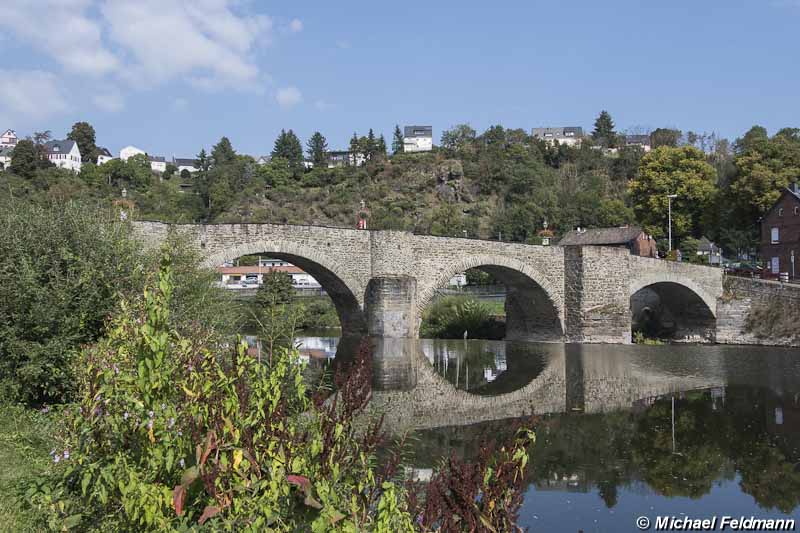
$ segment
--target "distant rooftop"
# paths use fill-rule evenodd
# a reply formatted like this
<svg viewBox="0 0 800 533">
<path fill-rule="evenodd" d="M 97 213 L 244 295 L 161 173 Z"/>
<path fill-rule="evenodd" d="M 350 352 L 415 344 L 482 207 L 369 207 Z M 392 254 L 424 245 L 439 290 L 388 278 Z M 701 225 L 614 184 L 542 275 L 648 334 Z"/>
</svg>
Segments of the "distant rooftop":
<svg viewBox="0 0 800 533">
<path fill-rule="evenodd" d="M 408 138 L 423 137 L 432 137 L 432 126 L 404 126 L 404 137 Z"/>
<path fill-rule="evenodd" d="M 75 144 L 75 141 L 67 139 L 63 140 L 56 140 L 48 141 L 44 146 L 48 154 L 61 153 L 69 153 L 72 149 Z"/>
<path fill-rule="evenodd" d="M 576 138 L 583 137 L 583 131 L 582 127 L 541 127 L 541 128 L 532 128 L 532 134 L 534 137 L 547 138 Z"/>
</svg>

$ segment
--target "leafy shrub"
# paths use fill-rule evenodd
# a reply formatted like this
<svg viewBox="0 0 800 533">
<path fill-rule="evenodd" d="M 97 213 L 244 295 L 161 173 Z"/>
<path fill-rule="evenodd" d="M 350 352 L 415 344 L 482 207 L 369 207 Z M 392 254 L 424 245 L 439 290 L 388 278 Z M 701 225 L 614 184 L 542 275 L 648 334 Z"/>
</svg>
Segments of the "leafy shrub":
<svg viewBox="0 0 800 533">
<path fill-rule="evenodd" d="M 247 355 L 244 343 L 228 350 L 225 344 L 210 344 L 202 330 L 186 336 L 171 326 L 169 301 L 173 292 L 173 272 L 165 261 L 157 286 L 145 290 L 143 299 L 124 304 L 108 329 L 108 337 L 82 353 L 76 372 L 80 383 L 79 404 L 68 416 L 61 444 L 54 452 L 57 474 L 33 487 L 28 495 L 51 529 L 73 528 L 101 531 L 184 531 L 201 527 L 217 531 L 415 531 L 416 524 L 454 523 L 458 516 L 496 528 L 511 523 L 519 503 L 519 492 L 532 438 L 528 433 L 475 468 L 463 466 L 441 473 L 432 498 L 412 498 L 397 477 L 398 453 L 377 468 L 376 451 L 381 442 L 380 419 L 356 423 L 371 398 L 371 357 L 365 346 L 353 363 L 335 376 L 336 395 L 329 397 L 307 390 L 301 375 L 302 365 L 294 352 L 277 353 L 268 366 Z"/>
<path fill-rule="evenodd" d="M 134 239 L 129 226 L 116 220 L 110 212 L 77 203 L 36 205 L 12 199 L 0 204 L 0 223 L 4 229 L 0 234 L 0 392 L 5 398 L 30 403 L 69 401 L 74 385 L 72 363 L 82 345 L 93 342 L 103 333 L 105 322 L 121 298 L 140 293 L 148 277 L 157 270 L 158 257 L 142 249 Z M 175 323 L 197 322 L 217 326 L 224 323 L 231 327 L 237 322 L 236 312 L 223 290 L 215 288 L 216 275 L 212 270 L 198 267 L 202 261 L 198 253 L 185 239 L 172 235 L 168 238 L 176 280 L 175 296 L 171 302 Z"/>
<path fill-rule="evenodd" d="M 118 293 L 130 293 L 142 285 L 144 271 L 142 254 L 123 224 L 111 221 L 109 216 L 76 204 L 38 206 L 25 202 L 10 200 L 0 204 L 0 299 L 0 389 L 6 398 L 26 402 L 58 402 L 68 397 L 72 387 L 71 363 L 81 344 L 94 341 L 100 335 L 105 319 L 113 309 Z"/>
<path fill-rule="evenodd" d="M 492 317 L 490 308 L 486 304 L 468 296 L 446 296 L 435 301 L 424 314 L 420 332 L 421 337 L 453 339 L 463 338 L 465 331 L 470 338 L 502 339 L 505 334 L 505 324 Z"/>
</svg>

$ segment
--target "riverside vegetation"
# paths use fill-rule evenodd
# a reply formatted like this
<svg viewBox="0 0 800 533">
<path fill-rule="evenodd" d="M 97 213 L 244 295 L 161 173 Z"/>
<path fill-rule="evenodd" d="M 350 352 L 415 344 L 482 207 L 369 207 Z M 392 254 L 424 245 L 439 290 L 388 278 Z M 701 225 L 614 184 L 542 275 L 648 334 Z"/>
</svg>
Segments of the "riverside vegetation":
<svg viewBox="0 0 800 533">
<path fill-rule="evenodd" d="M 12 531 L 71 530 L 89 531 L 174 530 L 452 531 L 481 529 L 513 530 L 534 434 L 522 429 L 504 444 L 487 449 L 476 462 L 453 458 L 445 462 L 429 483 L 417 485 L 404 477 L 402 448 L 389 448 L 390 460 L 377 461 L 377 448 L 386 446 L 379 413 L 369 413 L 371 360 L 368 348 L 332 378 L 333 388 L 305 383 L 297 353 L 276 344 L 261 363 L 230 337 L 244 315 L 214 284 L 214 273 L 194 266 L 200 263 L 177 238 L 170 241 L 168 255 L 158 257 L 140 250 L 123 223 L 114 222 L 113 213 L 96 212 L 76 204 L 41 206 L 17 200 L 4 200 L 2 248 L 12 254 L 0 259 L 3 325 L 0 350 L 4 363 L 0 376 L 7 386 L 0 416 L 7 422 L 0 433 L 0 456 L 11 465 L 0 478 L 0 521 Z M 44 388 L 28 376 L 44 367 L 60 378 Z M 33 327 L 38 313 L 51 325 L 33 337 L 23 325 Z M 20 285 L 13 282 L 22 272 L 26 277 Z"/>
</svg>

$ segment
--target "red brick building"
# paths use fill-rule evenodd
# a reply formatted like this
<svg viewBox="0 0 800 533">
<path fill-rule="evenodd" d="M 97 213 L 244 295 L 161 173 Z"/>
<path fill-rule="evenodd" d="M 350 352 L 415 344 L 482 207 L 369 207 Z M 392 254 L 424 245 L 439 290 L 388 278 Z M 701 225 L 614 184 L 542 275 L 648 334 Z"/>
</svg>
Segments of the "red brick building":
<svg viewBox="0 0 800 533">
<path fill-rule="evenodd" d="M 774 205 L 764 216 L 761 221 L 761 244 L 760 248 L 761 256 L 766 262 L 766 270 L 772 274 L 787 273 L 790 279 L 800 278 L 800 188 L 794 183 L 782 191 L 781 195 Z"/>
</svg>

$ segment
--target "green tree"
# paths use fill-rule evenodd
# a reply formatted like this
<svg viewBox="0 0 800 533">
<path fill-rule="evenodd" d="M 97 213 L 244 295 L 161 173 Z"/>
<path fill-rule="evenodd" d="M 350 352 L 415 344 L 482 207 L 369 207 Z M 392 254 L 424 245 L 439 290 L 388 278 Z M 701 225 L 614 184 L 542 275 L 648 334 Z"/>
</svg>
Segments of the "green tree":
<svg viewBox="0 0 800 533">
<path fill-rule="evenodd" d="M 83 162 L 89 162 L 96 163 L 97 159 L 98 151 L 96 144 L 96 134 L 94 128 L 87 122 L 76 122 L 67 136 L 67 138 L 76 142 L 80 151 Z"/>
<path fill-rule="evenodd" d="M 663 146 L 672 147 L 676 147 L 679 145 L 682 134 L 681 130 L 665 128 L 658 128 L 650 133 L 651 147 L 656 148 Z"/>
<path fill-rule="evenodd" d="M 441 147 L 454 153 L 464 154 L 465 150 L 472 146 L 476 138 L 476 131 L 467 124 L 459 124 L 448 130 L 443 131 L 441 138 Z"/>
<path fill-rule="evenodd" d="M 367 135 L 366 140 L 365 146 L 364 146 L 367 159 L 372 160 L 377 153 L 377 141 L 372 128 L 370 128 Z"/>
<path fill-rule="evenodd" d="M 197 154 L 198 169 L 201 173 L 209 170 L 211 163 L 211 161 L 208 156 L 204 148 Z"/>
<path fill-rule="evenodd" d="M 378 139 L 376 143 L 376 155 L 380 158 L 385 158 L 387 154 L 387 146 L 385 138 L 383 134 L 381 134 Z"/>
<path fill-rule="evenodd" d="M 176 166 L 172 163 L 167 163 L 165 171 L 162 176 L 163 179 L 168 180 L 177 172 L 178 168 L 177 166 Z"/>
<path fill-rule="evenodd" d="M 314 163 L 315 167 L 322 167 L 326 166 L 327 162 L 328 147 L 326 139 L 318 130 L 309 139 L 307 143 L 307 153 L 310 160 Z"/>
<path fill-rule="evenodd" d="M 398 124 L 397 126 L 396 124 L 393 135 L 392 150 L 393 154 L 403 153 L 404 149 L 404 145 L 403 134 Z"/>
<path fill-rule="evenodd" d="M 607 111 L 603 110 L 595 121 L 594 129 L 592 133 L 592 138 L 600 145 L 607 148 L 613 148 L 617 146 L 617 135 L 614 130 L 615 126 L 610 114 Z"/>
<path fill-rule="evenodd" d="M 9 168 L 11 172 L 25 178 L 31 178 L 36 170 L 41 167 L 41 161 L 42 159 L 40 150 L 35 146 L 34 142 L 28 139 L 19 140 L 13 152 L 11 163 Z"/>
<path fill-rule="evenodd" d="M 271 271 L 263 275 L 263 282 L 259 287 L 257 291 L 255 301 L 258 306 L 273 306 L 291 303 L 295 295 L 291 277 L 287 273 L 279 271 Z"/>
<path fill-rule="evenodd" d="M 222 137 L 218 143 L 212 148 L 211 157 L 214 166 L 220 166 L 232 163 L 236 158 L 236 153 L 230 141 L 227 137 Z"/>
<path fill-rule="evenodd" d="M 287 131 L 282 130 L 275 142 L 274 147 L 271 153 L 272 159 L 280 159 L 284 160 L 296 171 L 302 169 L 303 157 L 303 151 L 301 143 L 296 134 L 291 129 Z"/>
<path fill-rule="evenodd" d="M 631 203 L 638 221 L 644 225 L 646 231 L 657 238 L 667 237 L 668 213 L 668 195 L 678 195 L 672 201 L 672 220 L 673 236 L 678 239 L 687 236 L 701 237 L 704 229 L 704 223 L 710 215 L 710 208 L 713 204 L 715 192 L 716 175 L 714 169 L 706 160 L 705 154 L 693 147 L 686 146 L 678 148 L 661 147 L 651 151 L 642 158 L 641 167 L 638 178 L 630 182 L 629 187 Z"/>
<path fill-rule="evenodd" d="M 783 130 L 771 138 L 766 135 L 766 129 L 755 125 L 742 139 L 737 140 L 734 161 L 736 173 L 731 182 L 728 191 L 731 203 L 735 210 L 734 218 L 743 219 L 745 225 L 753 225 L 775 202 L 783 189 L 800 176 L 800 140 L 787 130 Z"/>
</svg>

